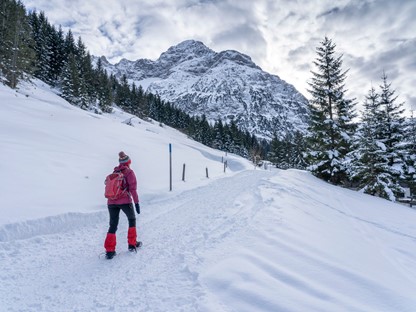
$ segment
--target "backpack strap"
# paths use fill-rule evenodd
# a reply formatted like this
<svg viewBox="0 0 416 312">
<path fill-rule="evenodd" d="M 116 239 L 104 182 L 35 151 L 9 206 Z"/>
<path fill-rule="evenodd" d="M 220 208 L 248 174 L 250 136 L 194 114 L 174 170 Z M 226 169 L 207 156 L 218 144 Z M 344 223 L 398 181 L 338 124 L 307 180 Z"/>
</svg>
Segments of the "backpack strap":
<svg viewBox="0 0 416 312">
<path fill-rule="evenodd" d="M 123 190 L 128 192 L 129 190 L 129 186 L 127 181 L 127 177 L 130 173 L 133 170 L 126 166 L 114 171 L 114 173 L 122 173 L 123 175 Z"/>
</svg>

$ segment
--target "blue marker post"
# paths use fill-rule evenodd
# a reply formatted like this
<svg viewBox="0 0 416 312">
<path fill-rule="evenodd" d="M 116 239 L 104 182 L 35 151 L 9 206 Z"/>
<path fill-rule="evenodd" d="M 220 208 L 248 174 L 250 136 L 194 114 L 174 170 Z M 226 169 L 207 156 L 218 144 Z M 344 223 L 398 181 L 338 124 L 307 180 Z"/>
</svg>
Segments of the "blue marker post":
<svg viewBox="0 0 416 312">
<path fill-rule="evenodd" d="M 170 169 L 169 167 L 170 173 L 170 191 L 172 191 L 172 146 L 173 145 L 169 144 L 169 165 Z"/>
</svg>

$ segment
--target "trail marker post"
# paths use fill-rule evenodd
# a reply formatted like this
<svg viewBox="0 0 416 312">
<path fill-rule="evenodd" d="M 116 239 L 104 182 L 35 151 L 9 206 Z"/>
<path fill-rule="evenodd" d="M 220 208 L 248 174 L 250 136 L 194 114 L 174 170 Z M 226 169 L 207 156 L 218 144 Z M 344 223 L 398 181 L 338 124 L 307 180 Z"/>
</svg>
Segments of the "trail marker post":
<svg viewBox="0 0 416 312">
<path fill-rule="evenodd" d="M 172 144 L 169 144 L 169 175 L 170 187 L 170 191 L 172 191 Z"/>
</svg>

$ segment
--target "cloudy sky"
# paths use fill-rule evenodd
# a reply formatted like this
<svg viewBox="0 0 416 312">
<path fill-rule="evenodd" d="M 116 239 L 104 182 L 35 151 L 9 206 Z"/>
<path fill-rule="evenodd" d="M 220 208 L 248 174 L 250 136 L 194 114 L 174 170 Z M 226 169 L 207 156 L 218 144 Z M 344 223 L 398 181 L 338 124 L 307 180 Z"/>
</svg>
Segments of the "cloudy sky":
<svg viewBox="0 0 416 312">
<path fill-rule="evenodd" d="M 132 60 L 143 58 L 155 60 L 170 47 L 188 39 L 199 40 L 216 52 L 231 49 L 247 54 L 264 70 L 277 75 L 294 86 L 308 98 L 307 88 L 316 55 L 315 49 L 326 35 L 337 45 L 336 52 L 343 55 L 344 69 L 349 69 L 346 87 L 349 91 L 348 95 L 356 98 L 360 104 L 372 85 L 378 88 L 384 69 L 398 97 L 398 101 L 405 102 L 408 110 L 412 108 L 416 111 L 416 0 L 170 0 L 166 1 L 154 0 L 22 0 L 26 7 L 31 10 L 44 11 L 52 24 L 61 25 L 66 32 L 70 28 L 76 36 L 81 36 L 92 55 L 104 55 L 113 64 L 124 58 Z"/>
</svg>

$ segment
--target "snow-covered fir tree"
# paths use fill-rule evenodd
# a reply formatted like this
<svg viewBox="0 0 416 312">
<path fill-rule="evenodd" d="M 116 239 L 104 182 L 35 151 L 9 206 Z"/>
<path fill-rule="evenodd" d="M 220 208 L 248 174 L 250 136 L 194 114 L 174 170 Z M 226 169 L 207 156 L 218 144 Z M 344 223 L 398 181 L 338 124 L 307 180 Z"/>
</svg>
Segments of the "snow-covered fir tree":
<svg viewBox="0 0 416 312">
<path fill-rule="evenodd" d="M 294 135 L 293 140 L 293 152 L 292 159 L 293 168 L 301 169 L 305 169 L 306 167 L 305 159 L 304 158 L 304 154 L 306 150 L 306 142 L 304 136 L 304 134 L 300 132 L 296 132 Z"/>
<path fill-rule="evenodd" d="M 292 168 L 305 169 L 306 165 L 304 161 L 303 155 L 305 151 L 305 144 L 304 135 L 298 131 L 294 135 L 290 134 L 286 134 L 283 138 L 279 138 L 276 133 L 270 143 L 270 150 L 267 156 L 270 161 L 275 164 L 277 168 L 287 169 Z"/>
<path fill-rule="evenodd" d="M 50 55 L 49 60 L 50 66 L 49 79 L 52 85 L 56 85 L 59 84 L 59 77 L 63 70 L 65 64 L 64 51 L 64 34 L 60 25 L 57 31 L 54 27 L 51 34 L 49 43 L 50 45 Z"/>
<path fill-rule="evenodd" d="M 394 201 L 397 197 L 402 195 L 404 191 L 401 185 L 405 178 L 405 173 L 412 170 L 409 154 L 410 140 L 405 138 L 405 123 L 403 103 L 396 103 L 397 97 L 394 95 L 395 91 L 391 89 L 391 84 L 387 82 L 387 75 L 383 73 L 379 93 L 373 88 L 371 88 L 364 102 L 364 110 L 362 113 L 362 121 L 355 137 L 355 150 L 351 154 L 352 158 L 350 175 L 363 192 L 385 198 Z"/>
<path fill-rule="evenodd" d="M 407 145 L 406 149 L 405 166 L 405 178 L 406 182 L 410 189 L 412 195 L 416 197 L 416 119 L 415 112 L 412 110 L 412 114 L 407 123 L 406 134 L 406 139 Z"/>
<path fill-rule="evenodd" d="M 395 94 L 395 90 L 391 90 L 391 83 L 388 83 L 387 76 L 383 71 L 382 82 L 380 86 L 380 104 L 383 112 L 382 116 L 383 120 L 383 126 L 384 143 L 386 147 L 386 151 L 389 162 L 389 166 L 393 167 L 397 172 L 397 178 L 402 177 L 402 171 L 404 163 L 405 145 L 405 131 L 404 102 L 396 103 L 397 97 Z"/>
<path fill-rule="evenodd" d="M 32 48 L 33 44 L 33 39 L 31 35 L 31 29 L 24 5 L 19 1 L 2 0 L 0 3 L 0 73 L 4 76 L 6 84 L 12 88 L 16 88 L 19 80 L 24 77 L 24 73 L 31 73 L 33 70 L 33 61 L 35 58 L 35 54 Z"/>
<path fill-rule="evenodd" d="M 309 149 L 307 156 L 309 167 L 313 174 L 327 181 L 337 184 L 345 183 L 348 179 L 346 172 L 347 155 L 351 151 L 352 137 L 355 129 L 353 124 L 355 99 L 350 99 L 346 98 L 344 80 L 345 82 L 347 71 L 342 71 L 342 55 L 338 56 L 335 55 L 335 45 L 330 38 L 325 37 L 320 46 L 316 48 L 317 53 L 317 57 L 314 63 L 317 70 L 312 72 L 313 76 L 312 81 L 309 83 L 310 87 L 309 91 L 312 97 L 310 100 L 311 120 L 309 129 L 311 134 L 309 142 Z"/>
<path fill-rule="evenodd" d="M 78 69 L 77 67 L 75 55 L 71 53 L 68 58 L 64 67 L 61 79 L 62 81 L 62 97 L 71 103 L 80 106 L 80 82 Z"/>
<path fill-rule="evenodd" d="M 224 141 L 223 143 L 224 135 L 224 127 L 223 123 L 221 119 L 219 119 L 215 122 L 214 127 L 214 133 L 213 144 L 214 148 L 220 149 L 220 150 L 224 148 Z"/>
<path fill-rule="evenodd" d="M 95 89 L 97 97 L 99 108 L 104 112 L 112 112 L 111 106 L 113 101 L 113 94 L 111 88 L 111 82 L 106 72 L 102 67 L 102 61 L 100 57 L 97 63 L 95 71 L 97 77 L 95 83 L 96 88 Z"/>
<path fill-rule="evenodd" d="M 130 95 L 130 85 L 125 75 L 124 74 L 118 86 L 118 87 L 116 91 L 115 104 L 121 107 L 126 108 L 130 108 L 131 110 Z"/>
<path fill-rule="evenodd" d="M 362 119 L 354 139 L 354 150 L 350 155 L 352 159 L 350 166 L 350 176 L 362 192 L 392 200 L 396 199 L 394 195 L 397 185 L 391 166 L 389 166 L 387 157 L 383 127 L 383 113 L 381 105 L 380 96 L 373 87 L 369 91 L 364 102 L 364 108 L 362 112 Z"/>
<path fill-rule="evenodd" d="M 50 65 L 50 49 L 49 40 L 51 33 L 50 28 L 51 28 L 45 15 L 43 11 L 38 14 L 36 12 L 32 12 L 29 16 L 29 20 L 32 30 L 35 43 L 34 49 L 36 53 L 36 61 L 37 67 L 34 73 L 36 77 L 46 82 L 51 83 L 51 80 L 49 79 Z"/>
</svg>

